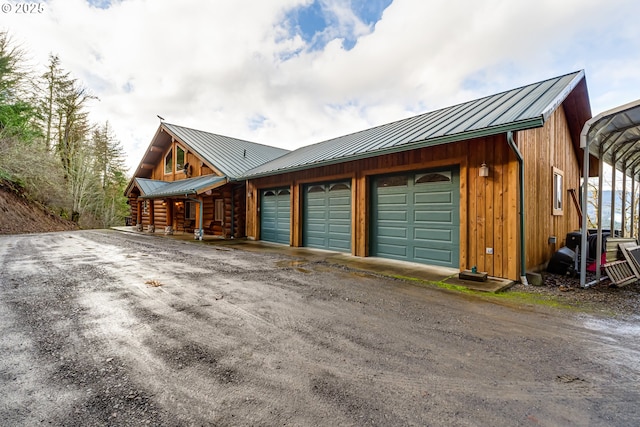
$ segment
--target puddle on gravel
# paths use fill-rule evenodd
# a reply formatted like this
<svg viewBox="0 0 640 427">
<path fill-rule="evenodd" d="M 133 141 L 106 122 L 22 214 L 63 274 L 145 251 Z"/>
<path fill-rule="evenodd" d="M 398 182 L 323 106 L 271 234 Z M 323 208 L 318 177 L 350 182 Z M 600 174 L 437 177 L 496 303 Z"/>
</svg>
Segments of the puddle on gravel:
<svg viewBox="0 0 640 427">
<path fill-rule="evenodd" d="M 292 260 L 294 261 L 288 260 L 283 260 L 285 261 L 280 261 L 276 262 L 276 266 L 282 268 L 295 267 L 299 267 L 299 266 L 307 263 L 307 261 L 303 260 Z"/>
<path fill-rule="evenodd" d="M 640 338 L 640 316 L 630 321 L 625 321 L 610 319 L 595 319 L 597 318 L 587 319 L 584 323 L 585 326 L 590 329 L 608 333 L 630 337 Z"/>
</svg>

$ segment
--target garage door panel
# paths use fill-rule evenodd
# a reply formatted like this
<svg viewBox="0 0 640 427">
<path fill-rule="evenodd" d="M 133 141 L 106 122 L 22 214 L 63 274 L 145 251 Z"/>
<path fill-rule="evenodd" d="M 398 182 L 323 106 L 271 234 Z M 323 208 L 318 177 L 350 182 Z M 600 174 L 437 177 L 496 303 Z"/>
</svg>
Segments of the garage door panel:
<svg viewBox="0 0 640 427">
<path fill-rule="evenodd" d="M 378 212 L 378 217 L 381 222 L 390 221 L 404 222 L 407 221 L 407 212 L 403 210 L 392 210 L 384 211 L 385 210 Z"/>
<path fill-rule="evenodd" d="M 329 202 L 330 206 L 335 207 L 349 207 L 351 204 L 351 200 L 350 195 L 345 195 L 341 197 L 330 197 Z"/>
<path fill-rule="evenodd" d="M 290 195 L 288 189 L 273 189 L 271 190 L 263 190 L 261 194 L 261 239 L 270 242 L 286 244 L 290 244 Z"/>
<path fill-rule="evenodd" d="M 406 194 L 389 194 L 388 191 L 392 191 L 389 189 L 380 189 L 388 192 L 379 193 L 378 200 L 378 206 L 391 205 L 395 206 L 402 205 L 407 205 L 408 199 Z"/>
<path fill-rule="evenodd" d="M 350 223 L 351 212 L 350 211 L 331 211 L 329 214 L 329 218 L 332 220 L 337 220 L 335 221 L 343 220 Z"/>
<path fill-rule="evenodd" d="M 415 240 L 430 241 L 443 242 L 452 243 L 453 234 L 451 230 L 432 229 L 420 228 L 415 228 L 413 234 Z"/>
<path fill-rule="evenodd" d="M 332 248 L 341 249 L 346 252 L 350 250 L 351 243 L 350 240 L 340 239 L 329 239 L 329 244 Z"/>
<path fill-rule="evenodd" d="M 439 263 L 452 263 L 452 255 L 450 250 L 440 250 L 433 248 L 415 248 L 413 256 L 414 256 L 415 260 L 428 263 L 430 264 L 438 262 Z"/>
<path fill-rule="evenodd" d="M 414 195 L 414 205 L 424 204 L 428 205 L 441 204 L 446 204 L 451 205 L 453 202 L 453 195 L 450 190 L 446 192 L 428 193 L 419 193 Z"/>
<path fill-rule="evenodd" d="M 428 264 L 456 267 L 459 265 L 459 174 L 457 170 L 430 171 L 406 174 L 395 176 L 391 175 L 374 178 L 372 185 L 371 255 L 420 262 Z M 407 185 L 385 185 L 385 183 L 401 183 Z"/>
<path fill-rule="evenodd" d="M 394 237 L 407 238 L 408 234 L 408 228 L 400 226 L 395 227 L 391 226 L 382 226 L 378 228 L 379 232 L 378 236 L 381 240 L 386 237 Z"/>
<path fill-rule="evenodd" d="M 453 224 L 453 213 L 450 211 L 422 211 L 414 213 L 414 221 L 417 222 L 436 223 L 449 224 Z"/>
<path fill-rule="evenodd" d="M 349 252 L 351 244 L 351 191 L 349 182 L 311 184 L 303 187 L 303 246 Z"/>
<path fill-rule="evenodd" d="M 319 221 L 323 221 L 323 223 L 326 219 L 326 213 L 323 209 L 322 211 L 316 210 L 312 210 L 308 211 L 308 219 L 313 222 Z"/>
<path fill-rule="evenodd" d="M 407 256 L 407 247 L 401 242 L 397 244 L 387 243 L 381 242 L 378 246 L 378 253 L 377 255 L 385 257 L 400 259 L 405 259 Z"/>
</svg>

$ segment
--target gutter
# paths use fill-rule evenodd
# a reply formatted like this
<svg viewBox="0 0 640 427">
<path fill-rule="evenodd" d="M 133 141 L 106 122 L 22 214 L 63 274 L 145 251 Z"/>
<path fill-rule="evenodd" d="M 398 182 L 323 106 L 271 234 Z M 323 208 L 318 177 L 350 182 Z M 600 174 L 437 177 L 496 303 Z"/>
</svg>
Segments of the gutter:
<svg viewBox="0 0 640 427">
<path fill-rule="evenodd" d="M 520 217 L 520 254 L 521 274 L 520 279 L 522 284 L 528 285 L 526 274 L 526 256 L 525 249 L 526 251 L 525 238 L 525 229 L 524 182 L 524 159 L 513 138 L 513 131 L 509 130 L 506 135 L 508 144 L 514 152 L 518 160 L 519 168 L 519 178 L 520 195 L 519 199 Z"/>
</svg>

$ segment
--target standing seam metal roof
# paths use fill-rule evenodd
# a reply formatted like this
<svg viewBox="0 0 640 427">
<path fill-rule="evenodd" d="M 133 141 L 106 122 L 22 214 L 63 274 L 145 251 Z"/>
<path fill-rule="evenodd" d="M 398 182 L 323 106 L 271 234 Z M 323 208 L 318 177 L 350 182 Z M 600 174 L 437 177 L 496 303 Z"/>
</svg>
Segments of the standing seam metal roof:
<svg viewBox="0 0 640 427">
<path fill-rule="evenodd" d="M 183 142 L 200 157 L 208 162 L 229 178 L 236 179 L 249 170 L 290 152 L 289 150 L 269 146 L 239 139 L 215 134 L 163 122 L 162 126 L 175 138 Z"/>
<path fill-rule="evenodd" d="M 162 197 L 185 196 L 196 194 L 205 188 L 209 188 L 226 183 L 226 177 L 213 175 L 206 175 L 198 177 L 174 181 L 162 181 L 143 178 L 133 178 L 142 192 L 142 198 L 157 198 Z"/>
<path fill-rule="evenodd" d="M 493 95 L 361 131 L 303 147 L 246 172 L 243 177 L 248 178 L 271 175 L 378 155 L 386 153 L 402 151 L 506 132 L 541 127 L 549 116 L 562 102 L 584 77 L 584 71 L 575 72 Z"/>
</svg>

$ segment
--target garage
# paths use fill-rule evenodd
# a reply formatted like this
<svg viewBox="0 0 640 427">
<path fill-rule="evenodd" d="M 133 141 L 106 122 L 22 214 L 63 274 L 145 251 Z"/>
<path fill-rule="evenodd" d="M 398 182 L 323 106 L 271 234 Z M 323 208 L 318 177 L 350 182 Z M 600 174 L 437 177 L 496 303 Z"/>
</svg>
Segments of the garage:
<svg viewBox="0 0 640 427">
<path fill-rule="evenodd" d="M 303 187 L 303 246 L 308 247 L 346 252 L 351 252 L 351 185 L 348 180 L 339 182 L 310 184 Z"/>
<path fill-rule="evenodd" d="M 459 268 L 460 229 L 459 208 L 460 204 L 459 187 L 459 173 L 457 169 L 445 169 L 379 176 L 374 178 L 372 184 L 371 255 L 395 259 L 456 268 Z"/>
<path fill-rule="evenodd" d="M 262 190 L 260 203 L 261 209 L 261 240 L 289 245 L 290 243 L 290 218 L 291 214 L 290 209 L 291 204 L 290 197 L 290 190 L 287 188 L 272 189 Z"/>
</svg>

